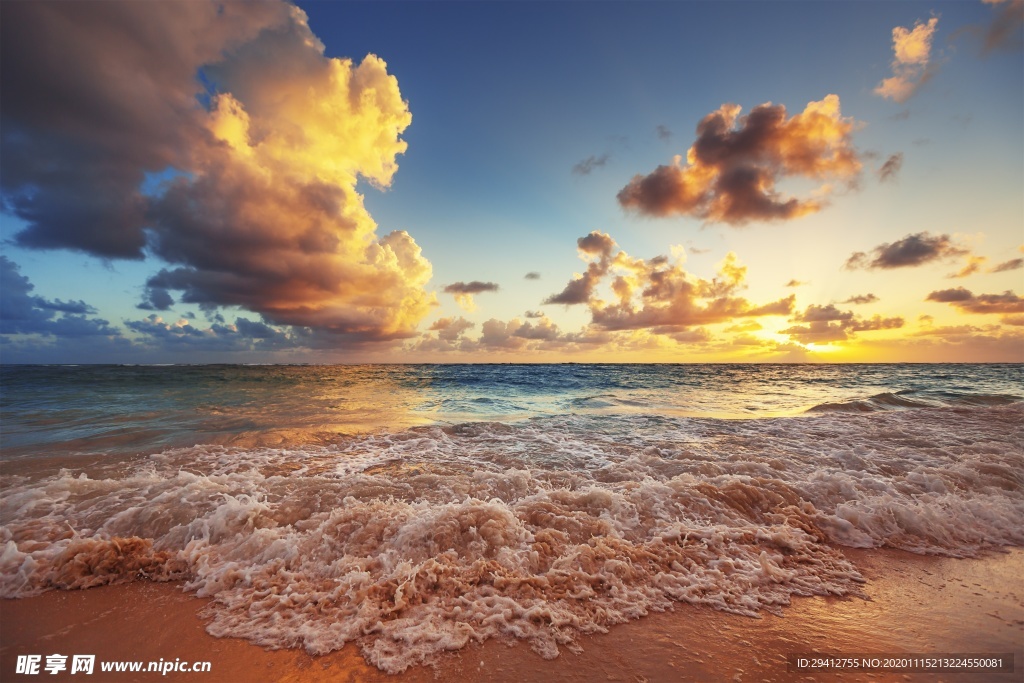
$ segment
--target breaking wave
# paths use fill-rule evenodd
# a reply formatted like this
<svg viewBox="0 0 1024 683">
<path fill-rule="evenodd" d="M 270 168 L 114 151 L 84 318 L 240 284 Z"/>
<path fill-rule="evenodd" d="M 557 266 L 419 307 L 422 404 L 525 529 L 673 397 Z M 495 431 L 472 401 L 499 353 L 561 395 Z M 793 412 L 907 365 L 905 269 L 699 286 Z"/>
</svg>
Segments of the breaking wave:
<svg viewBox="0 0 1024 683">
<path fill-rule="evenodd" d="M 828 402 L 813 406 L 807 412 L 873 412 L 887 410 L 929 407 L 982 406 L 996 406 L 1005 405 L 1021 401 L 1022 397 L 1009 394 L 979 394 L 939 391 L 904 390 L 893 393 L 885 392 L 877 394 L 865 399 L 855 399 L 838 402 Z"/>
<path fill-rule="evenodd" d="M 859 413 L 836 410 L 799 418 L 725 420 L 644 415 L 543 417 L 510 424 L 483 422 L 345 437 L 328 446 L 244 449 L 209 445 L 169 450 L 102 474 L 66 470 L 43 480 L 6 476 L 0 502 L 0 595 L 7 598 L 139 579 L 183 580 L 186 589 L 212 599 L 206 610 L 211 634 L 245 638 L 271 648 L 301 647 L 317 655 L 356 641 L 369 662 L 396 673 L 448 651 L 493 637 L 523 639 L 545 658 L 576 647 L 576 637 L 683 602 L 750 616 L 780 611 L 794 595 L 865 596 L 862 577 L 842 548 L 891 546 L 921 553 L 966 556 L 1005 545 L 1024 546 L 1024 405 L 1012 404 Z"/>
</svg>

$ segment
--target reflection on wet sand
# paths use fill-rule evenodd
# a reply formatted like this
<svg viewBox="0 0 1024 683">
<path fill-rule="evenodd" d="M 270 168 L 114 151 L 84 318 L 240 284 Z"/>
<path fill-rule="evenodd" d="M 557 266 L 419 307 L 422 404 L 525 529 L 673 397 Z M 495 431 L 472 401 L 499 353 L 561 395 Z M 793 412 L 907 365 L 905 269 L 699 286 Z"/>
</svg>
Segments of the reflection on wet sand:
<svg viewBox="0 0 1024 683">
<path fill-rule="evenodd" d="M 781 617 L 769 614 L 757 619 L 686 605 L 612 628 L 609 633 L 580 637 L 581 653 L 563 651 L 556 660 L 544 660 L 524 645 L 494 640 L 439 657 L 434 668 L 415 667 L 398 676 L 388 676 L 366 663 L 353 643 L 327 656 L 313 657 L 299 650 L 267 651 L 242 640 L 214 638 L 205 633 L 200 613 L 205 601 L 180 592 L 180 585 L 142 582 L 83 591 L 53 592 L 31 599 L 4 602 L 0 671 L 11 672 L 17 653 L 95 653 L 99 660 L 195 660 L 212 662 L 211 674 L 119 675 L 118 681 L 260 680 L 275 683 L 490 681 L 513 683 L 555 680 L 577 683 L 596 681 L 761 681 L 782 683 L 811 680 L 928 682 L 1019 681 L 1024 660 L 1024 551 L 1017 549 L 973 559 L 936 558 L 889 550 L 846 551 L 868 579 L 866 590 L 871 599 L 797 598 Z M 786 655 L 793 652 L 868 653 L 1013 652 L 1015 673 L 996 674 L 895 672 L 824 674 L 787 671 Z M 74 681 L 75 677 L 47 676 L 47 680 Z M 27 676 L 3 680 L 37 680 Z"/>
</svg>

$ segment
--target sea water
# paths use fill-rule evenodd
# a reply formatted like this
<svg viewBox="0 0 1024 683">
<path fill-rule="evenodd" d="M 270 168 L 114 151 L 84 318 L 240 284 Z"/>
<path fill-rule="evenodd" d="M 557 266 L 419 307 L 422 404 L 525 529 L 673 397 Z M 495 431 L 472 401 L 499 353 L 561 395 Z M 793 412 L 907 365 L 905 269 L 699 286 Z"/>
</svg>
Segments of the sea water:
<svg viewBox="0 0 1024 683">
<path fill-rule="evenodd" d="M 1024 544 L 1024 373 L 1022 365 L 492 365 L 226 366 L 3 366 L 0 412 L 0 596 L 10 598 L 136 580 L 181 580 L 187 590 L 212 599 L 207 614 L 210 633 L 324 654 L 354 640 L 371 663 L 394 673 L 444 652 L 493 637 L 523 639 L 546 658 L 575 645 L 577 637 L 686 602 L 751 616 L 780 611 L 794 595 L 864 596 L 863 578 L 843 548 L 895 547 L 919 553 L 964 556 Z"/>
</svg>

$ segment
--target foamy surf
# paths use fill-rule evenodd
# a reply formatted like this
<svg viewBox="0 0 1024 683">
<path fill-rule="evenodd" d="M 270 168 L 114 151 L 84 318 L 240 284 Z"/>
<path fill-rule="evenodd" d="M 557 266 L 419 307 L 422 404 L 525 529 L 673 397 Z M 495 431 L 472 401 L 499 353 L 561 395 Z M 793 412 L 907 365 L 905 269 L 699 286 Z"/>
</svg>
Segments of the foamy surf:
<svg viewBox="0 0 1024 683">
<path fill-rule="evenodd" d="M 0 508 L 0 595 L 19 598 L 54 588 L 81 588 L 142 578 L 184 581 L 187 589 L 212 599 L 206 615 L 213 635 L 242 637 L 271 648 L 296 647 L 323 654 L 354 640 L 372 664 L 394 673 L 464 645 L 494 637 L 523 639 L 545 657 L 556 657 L 560 647 L 574 648 L 576 637 L 685 602 L 750 616 L 779 611 L 796 595 L 865 596 L 863 577 L 842 553 L 843 547 L 896 547 L 920 553 L 965 556 L 1006 545 L 1024 546 L 1024 405 L 1003 406 L 912 409 L 858 414 L 831 412 L 800 418 L 725 420 L 644 415 L 542 417 L 511 424 L 473 423 L 347 437 L 329 446 L 251 449 L 205 446 L 170 450 L 103 477 L 69 470 L 40 481 L 12 478 L 5 483 Z"/>
</svg>

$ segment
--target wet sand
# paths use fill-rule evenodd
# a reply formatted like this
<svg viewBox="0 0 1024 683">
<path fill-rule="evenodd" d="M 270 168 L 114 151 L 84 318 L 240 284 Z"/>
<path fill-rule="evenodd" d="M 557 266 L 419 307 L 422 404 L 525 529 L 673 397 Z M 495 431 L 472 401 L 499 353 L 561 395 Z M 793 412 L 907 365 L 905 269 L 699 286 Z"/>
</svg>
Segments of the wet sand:
<svg viewBox="0 0 1024 683">
<path fill-rule="evenodd" d="M 687 605 L 612 628 L 607 634 L 579 638 L 581 654 L 564 650 L 556 660 L 543 660 L 524 644 L 489 641 L 440 658 L 434 667 L 416 667 L 399 676 L 389 676 L 366 664 L 354 644 L 320 658 L 295 650 L 268 651 L 238 639 L 216 639 L 205 632 L 201 612 L 206 601 L 182 592 L 180 584 L 136 583 L 69 592 L 55 591 L 30 599 L 0 601 L 0 681 L 263 681 L 279 683 L 382 681 L 503 681 L 518 683 L 533 681 L 868 681 L 1024 681 L 1024 548 L 973 559 L 924 557 L 896 550 L 844 551 L 869 581 L 865 588 L 871 599 L 796 598 L 781 618 L 767 613 L 759 620 Z M 1013 673 L 800 672 L 787 670 L 786 654 L 812 652 L 842 654 L 955 653 L 1014 653 Z M 96 672 L 91 676 L 62 674 L 14 675 L 18 654 L 54 654 L 97 654 Z M 99 673 L 99 660 L 164 660 L 211 661 L 210 673 Z"/>
</svg>

